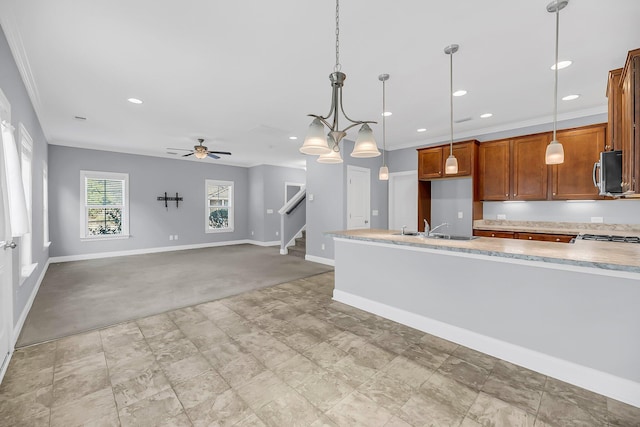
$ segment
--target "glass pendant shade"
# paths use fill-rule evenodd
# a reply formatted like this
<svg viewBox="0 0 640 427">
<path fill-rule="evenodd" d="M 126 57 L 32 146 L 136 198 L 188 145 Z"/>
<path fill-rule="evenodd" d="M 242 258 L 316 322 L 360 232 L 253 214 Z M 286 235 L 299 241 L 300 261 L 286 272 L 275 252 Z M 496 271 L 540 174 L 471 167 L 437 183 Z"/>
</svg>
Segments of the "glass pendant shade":
<svg viewBox="0 0 640 427">
<path fill-rule="evenodd" d="M 367 158 L 380 156 L 381 154 L 377 147 L 373 132 L 367 124 L 363 124 L 361 128 L 358 133 L 356 140 L 354 149 L 350 156 L 360 158 Z"/>
<path fill-rule="evenodd" d="M 195 155 L 195 157 L 199 159 L 203 159 L 207 157 L 207 152 L 205 151 L 196 151 L 194 155 Z"/>
<path fill-rule="evenodd" d="M 336 164 L 343 163 L 343 159 L 342 159 L 339 151 L 336 151 L 332 149 L 329 153 L 320 155 L 317 160 L 319 163 L 332 164 Z"/>
<path fill-rule="evenodd" d="M 322 123 L 319 119 L 315 118 L 310 125 L 304 142 L 299 151 L 305 154 L 314 155 L 330 154 L 331 149 L 327 143 L 324 127 Z"/>
<path fill-rule="evenodd" d="M 458 162 L 456 158 L 453 154 L 450 154 L 447 159 L 445 165 L 445 174 L 457 174 L 458 172 Z"/>
<path fill-rule="evenodd" d="M 555 140 L 547 145 L 545 159 L 545 163 L 549 165 L 560 164 L 564 163 L 564 152 L 562 144 Z"/>
<path fill-rule="evenodd" d="M 379 180 L 386 181 L 389 179 L 389 171 L 387 166 L 381 166 L 379 172 Z"/>
</svg>

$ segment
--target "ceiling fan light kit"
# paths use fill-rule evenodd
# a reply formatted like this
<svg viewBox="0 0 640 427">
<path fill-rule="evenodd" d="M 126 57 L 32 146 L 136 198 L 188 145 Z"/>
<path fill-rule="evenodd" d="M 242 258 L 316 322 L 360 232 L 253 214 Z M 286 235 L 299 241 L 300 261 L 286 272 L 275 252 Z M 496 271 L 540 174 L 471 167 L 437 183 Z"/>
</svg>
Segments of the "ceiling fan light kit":
<svg viewBox="0 0 640 427">
<path fill-rule="evenodd" d="M 336 61 L 333 72 L 329 76 L 332 88 L 332 98 L 330 112 L 325 116 L 310 114 L 314 119 L 309 127 L 308 133 L 302 146 L 299 150 L 305 154 L 322 156 L 317 160 L 322 163 L 342 163 L 339 145 L 342 139 L 347 135 L 347 131 L 355 126 L 362 125 L 357 137 L 355 147 L 350 156 L 360 158 L 376 157 L 381 154 L 378 149 L 371 129 L 368 124 L 378 122 L 372 121 L 361 121 L 353 120 L 346 115 L 342 103 L 342 90 L 346 76 L 341 70 L 341 65 L 339 61 L 339 0 L 336 0 L 336 32 Z M 340 130 L 339 121 L 340 113 L 351 124 Z M 324 125 L 329 129 L 329 138 L 326 139 Z M 336 152 L 337 156 L 331 152 Z"/>
<path fill-rule="evenodd" d="M 220 155 L 231 155 L 231 152 L 215 151 L 210 151 L 207 147 L 203 145 L 204 139 L 202 138 L 198 138 L 198 145 L 195 145 L 193 149 L 171 148 L 167 148 L 167 150 L 192 151 L 190 153 L 182 155 L 182 157 L 188 157 L 193 155 L 199 159 L 204 159 L 208 157 L 215 159 L 220 159 Z"/>
</svg>

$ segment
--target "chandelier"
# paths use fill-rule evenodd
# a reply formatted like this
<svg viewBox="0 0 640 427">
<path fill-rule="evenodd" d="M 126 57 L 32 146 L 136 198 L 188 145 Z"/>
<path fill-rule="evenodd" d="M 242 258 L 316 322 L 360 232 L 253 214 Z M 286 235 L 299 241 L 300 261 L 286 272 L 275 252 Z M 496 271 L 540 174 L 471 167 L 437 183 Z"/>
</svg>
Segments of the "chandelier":
<svg viewBox="0 0 640 427">
<path fill-rule="evenodd" d="M 333 72 L 329 77 L 332 88 L 332 97 L 330 111 L 326 116 L 312 114 L 308 116 L 314 117 L 303 144 L 300 148 L 300 152 L 311 155 L 319 155 L 318 162 L 323 163 L 342 163 L 339 144 L 346 135 L 348 130 L 358 125 L 362 125 L 358 133 L 353 151 L 350 156 L 361 158 L 375 157 L 381 154 L 378 149 L 371 129 L 368 124 L 378 122 L 372 121 L 361 121 L 353 120 L 346 115 L 342 103 L 342 89 L 347 75 L 342 73 L 339 58 L 339 0 L 336 0 L 336 61 Z M 351 124 L 340 130 L 339 121 L 339 112 Z M 325 125 L 330 131 L 325 135 Z"/>
</svg>

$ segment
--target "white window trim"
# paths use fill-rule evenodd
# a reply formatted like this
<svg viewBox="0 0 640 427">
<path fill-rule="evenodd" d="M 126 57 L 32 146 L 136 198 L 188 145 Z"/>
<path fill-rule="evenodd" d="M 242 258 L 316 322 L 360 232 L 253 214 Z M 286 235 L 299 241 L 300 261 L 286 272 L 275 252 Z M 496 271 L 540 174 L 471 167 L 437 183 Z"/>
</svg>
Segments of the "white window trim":
<svg viewBox="0 0 640 427">
<path fill-rule="evenodd" d="M 130 237 L 129 230 L 129 173 L 104 172 L 98 171 L 90 171 L 80 170 L 80 240 L 83 241 L 109 240 L 126 239 Z M 86 201 L 86 194 L 85 183 L 87 178 L 102 179 L 109 179 L 124 180 L 124 206 L 122 216 L 122 234 L 116 235 L 86 235 L 87 228 Z"/>
<path fill-rule="evenodd" d="M 217 233 L 234 232 L 235 203 L 235 186 L 233 181 L 228 181 L 209 179 L 205 179 L 205 186 L 204 196 L 205 200 L 205 233 Z M 209 185 L 226 185 L 231 187 L 230 203 L 228 207 L 229 213 L 228 223 L 229 221 L 229 227 L 222 229 L 213 229 L 209 227 L 209 208 L 208 189 Z"/>
<path fill-rule="evenodd" d="M 21 121 L 18 126 L 19 132 L 20 150 L 21 170 L 24 166 L 22 162 L 25 152 L 28 152 L 30 172 L 28 178 L 28 192 L 25 187 L 25 195 L 27 208 L 29 232 L 24 235 L 20 238 L 21 247 L 19 256 L 20 260 L 20 278 L 19 283 L 21 287 L 37 267 L 37 263 L 32 263 L 33 257 L 33 201 L 34 153 L 34 146 L 33 139 Z M 23 180 L 23 186 L 25 185 Z"/>
</svg>

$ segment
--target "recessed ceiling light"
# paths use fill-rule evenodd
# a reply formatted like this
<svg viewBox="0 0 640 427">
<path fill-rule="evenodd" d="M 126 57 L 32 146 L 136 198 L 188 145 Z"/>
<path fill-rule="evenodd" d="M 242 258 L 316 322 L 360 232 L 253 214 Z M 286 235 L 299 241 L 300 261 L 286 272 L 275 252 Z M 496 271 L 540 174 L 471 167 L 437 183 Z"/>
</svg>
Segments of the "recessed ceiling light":
<svg viewBox="0 0 640 427">
<path fill-rule="evenodd" d="M 557 65 L 558 65 L 558 70 L 563 69 L 569 67 L 572 63 L 572 61 L 568 60 L 564 60 L 566 61 L 559 61 Z M 556 65 L 554 63 L 550 68 L 551 70 L 555 70 L 556 69 Z"/>
<path fill-rule="evenodd" d="M 463 96 L 467 94 L 467 91 L 465 90 L 459 90 L 454 92 L 453 91 L 453 96 L 460 97 L 458 96 Z"/>
<path fill-rule="evenodd" d="M 421 129 L 417 129 L 417 132 L 423 133 L 421 132 L 425 132 L 428 130 L 425 128 L 419 128 Z"/>
<path fill-rule="evenodd" d="M 393 113 L 389 111 L 385 111 L 387 112 L 382 113 L 382 117 L 383 116 L 387 117 L 392 115 Z"/>
<path fill-rule="evenodd" d="M 137 104 L 142 104 L 143 102 L 142 100 L 135 98 L 128 98 L 128 100 L 130 103 Z"/>
<path fill-rule="evenodd" d="M 493 114 L 491 113 L 485 113 L 480 115 L 480 118 L 489 118 L 493 116 Z"/>
<path fill-rule="evenodd" d="M 296 140 L 298 139 L 297 136 L 290 136 L 289 139 L 292 140 Z"/>
<path fill-rule="evenodd" d="M 574 100 L 580 97 L 580 95 L 576 94 L 571 94 L 573 95 L 568 95 L 562 98 L 563 101 L 569 101 Z"/>
</svg>

